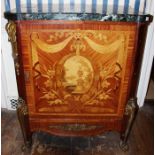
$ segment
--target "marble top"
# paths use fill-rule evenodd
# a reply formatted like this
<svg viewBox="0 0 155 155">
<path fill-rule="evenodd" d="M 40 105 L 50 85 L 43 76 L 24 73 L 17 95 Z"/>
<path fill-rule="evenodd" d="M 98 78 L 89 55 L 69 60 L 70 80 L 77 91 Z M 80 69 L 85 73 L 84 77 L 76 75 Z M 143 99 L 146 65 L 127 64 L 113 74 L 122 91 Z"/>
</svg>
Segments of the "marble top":
<svg viewBox="0 0 155 155">
<path fill-rule="evenodd" d="M 43 8 L 43 12 L 41 12 L 34 7 L 33 7 L 30 9 L 23 7 L 22 7 L 20 12 L 15 11 L 17 10 L 13 10 L 10 12 L 6 12 L 4 13 L 4 17 L 9 20 L 83 20 L 102 21 L 107 21 L 132 22 L 150 22 L 152 21 L 152 17 L 151 15 L 137 14 L 138 15 L 130 14 L 130 11 L 129 14 L 115 14 L 106 12 L 101 14 L 102 13 L 88 13 L 82 12 L 82 13 L 58 12 L 48 12 L 48 9 Z"/>
<path fill-rule="evenodd" d="M 121 14 L 112 14 L 108 15 L 106 14 L 88 13 L 15 13 L 5 12 L 4 15 L 6 19 L 11 20 L 85 20 L 102 21 L 112 21 L 129 22 L 151 22 L 152 20 L 152 16 L 150 15 L 137 15 L 125 14 L 127 15 Z"/>
</svg>

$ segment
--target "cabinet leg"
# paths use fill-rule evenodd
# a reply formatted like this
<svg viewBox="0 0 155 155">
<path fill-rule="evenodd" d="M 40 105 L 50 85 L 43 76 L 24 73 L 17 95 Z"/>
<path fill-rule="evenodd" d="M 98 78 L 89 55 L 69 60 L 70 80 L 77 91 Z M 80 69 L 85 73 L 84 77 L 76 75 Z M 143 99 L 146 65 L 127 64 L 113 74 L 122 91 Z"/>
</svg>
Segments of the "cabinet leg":
<svg viewBox="0 0 155 155">
<path fill-rule="evenodd" d="M 22 132 L 24 140 L 24 146 L 22 148 L 23 151 L 27 150 L 25 149 L 29 149 L 31 148 L 32 138 L 32 133 L 30 131 L 28 117 L 28 113 L 27 104 L 26 106 L 25 102 L 21 103 L 20 103 L 17 108 L 17 112 L 18 118 Z"/>
<path fill-rule="evenodd" d="M 127 151 L 129 148 L 127 143 L 130 132 L 134 121 L 138 110 L 137 99 L 135 98 L 131 98 L 128 102 L 125 110 L 125 114 L 128 118 L 128 122 L 126 126 L 125 132 L 121 135 L 122 138 L 120 142 L 120 147 L 123 151 Z"/>
</svg>

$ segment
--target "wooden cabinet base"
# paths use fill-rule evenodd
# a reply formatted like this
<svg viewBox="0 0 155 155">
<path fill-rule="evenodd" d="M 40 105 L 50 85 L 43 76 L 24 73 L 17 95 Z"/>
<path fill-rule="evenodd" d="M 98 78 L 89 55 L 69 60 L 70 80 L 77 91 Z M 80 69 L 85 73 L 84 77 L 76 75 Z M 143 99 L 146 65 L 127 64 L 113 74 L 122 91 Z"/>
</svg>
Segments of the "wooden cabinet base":
<svg viewBox="0 0 155 155">
<path fill-rule="evenodd" d="M 130 21 L 132 18 L 125 19 L 130 22 L 125 22 L 115 21 L 88 21 L 50 20 L 23 20 L 9 21 L 6 27 L 14 54 L 14 58 L 19 96 L 22 99 L 17 109 L 18 116 L 24 139 L 25 145 L 27 147 L 31 146 L 32 138 L 32 133 L 38 131 L 43 131 L 54 135 L 63 136 L 92 136 L 109 131 L 116 131 L 120 133 L 121 137 L 120 148 L 125 151 L 128 149 L 127 142 L 138 108 L 136 98 L 136 94 L 141 62 L 147 31 L 147 27 L 151 20 L 151 16 L 147 16 L 149 19 L 144 16 L 132 16 L 135 21 Z M 141 18 L 145 20 L 140 22 Z"/>
</svg>

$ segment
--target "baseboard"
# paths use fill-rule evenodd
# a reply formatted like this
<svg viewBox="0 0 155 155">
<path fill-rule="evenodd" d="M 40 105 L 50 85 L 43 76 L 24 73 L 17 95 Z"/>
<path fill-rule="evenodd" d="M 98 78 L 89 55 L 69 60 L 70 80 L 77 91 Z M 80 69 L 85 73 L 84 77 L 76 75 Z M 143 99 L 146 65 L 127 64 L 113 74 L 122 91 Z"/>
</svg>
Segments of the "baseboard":
<svg viewBox="0 0 155 155">
<path fill-rule="evenodd" d="M 154 99 L 145 99 L 144 103 L 147 104 L 154 104 Z"/>
</svg>

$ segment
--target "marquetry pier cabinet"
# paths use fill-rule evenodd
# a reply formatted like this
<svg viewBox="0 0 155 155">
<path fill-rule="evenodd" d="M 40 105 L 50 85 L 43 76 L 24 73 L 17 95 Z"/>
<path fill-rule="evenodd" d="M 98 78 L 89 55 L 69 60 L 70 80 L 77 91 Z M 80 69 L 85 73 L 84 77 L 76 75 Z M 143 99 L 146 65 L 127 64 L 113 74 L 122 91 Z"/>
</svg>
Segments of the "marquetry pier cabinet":
<svg viewBox="0 0 155 155">
<path fill-rule="evenodd" d="M 43 13 L 10 13 L 6 12 L 5 16 L 8 20 L 6 27 L 10 41 L 12 45 L 19 95 L 17 108 L 17 112 L 23 135 L 26 146 L 30 146 L 32 133 L 36 131 L 42 131 L 56 135 L 63 136 L 88 136 L 100 134 L 106 131 L 118 131 L 121 135 L 121 139 L 120 146 L 123 150 L 127 150 L 127 140 L 138 109 L 136 101 L 136 94 L 140 68 L 148 25 L 152 20 L 152 16 L 148 15 L 113 15 L 91 14 L 87 14 Z"/>
</svg>

